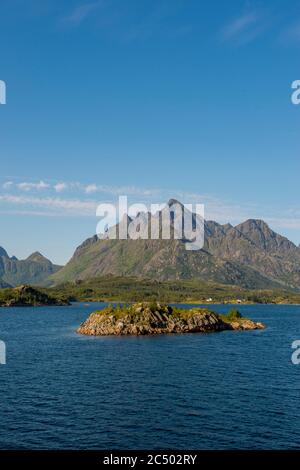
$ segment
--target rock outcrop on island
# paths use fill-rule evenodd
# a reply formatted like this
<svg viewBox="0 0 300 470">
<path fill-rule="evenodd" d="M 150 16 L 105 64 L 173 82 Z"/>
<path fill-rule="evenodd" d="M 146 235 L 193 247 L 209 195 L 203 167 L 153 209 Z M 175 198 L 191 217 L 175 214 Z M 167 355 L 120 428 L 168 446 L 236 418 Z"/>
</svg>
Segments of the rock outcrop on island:
<svg viewBox="0 0 300 470">
<path fill-rule="evenodd" d="M 44 292 L 27 285 L 23 285 L 15 288 L 10 288 L 0 290 L 0 307 L 13 307 L 36 306 L 60 306 L 69 305 L 68 300 L 51 296 Z"/>
<path fill-rule="evenodd" d="M 77 333 L 96 336 L 117 335 L 153 335 L 167 333 L 189 333 L 200 332 L 204 333 L 228 330 L 246 330 L 263 329 L 264 325 L 242 317 L 237 311 L 233 312 L 229 315 L 220 315 L 205 308 L 181 309 L 174 308 L 156 303 L 139 303 L 129 306 L 120 306 L 116 307 L 110 306 L 102 310 L 92 313 L 86 321 L 78 328 Z"/>
</svg>

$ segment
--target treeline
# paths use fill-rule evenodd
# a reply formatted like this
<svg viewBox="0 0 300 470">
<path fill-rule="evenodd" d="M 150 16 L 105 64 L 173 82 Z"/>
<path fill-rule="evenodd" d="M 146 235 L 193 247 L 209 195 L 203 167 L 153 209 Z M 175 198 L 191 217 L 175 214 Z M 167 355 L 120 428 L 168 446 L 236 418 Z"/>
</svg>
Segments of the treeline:
<svg viewBox="0 0 300 470">
<path fill-rule="evenodd" d="M 206 282 L 199 280 L 186 280 L 168 281 L 162 282 L 151 279 L 143 279 L 131 277 L 120 277 L 106 276 L 84 281 L 78 281 L 62 284 L 54 288 L 44 289 L 49 295 L 60 298 L 67 298 L 71 301 L 122 301 L 126 302 L 149 301 L 158 301 L 172 303 L 182 302 L 193 303 L 267 303 L 300 303 L 300 292 L 277 289 L 271 290 L 253 290 L 241 288 L 240 287 Z"/>
</svg>

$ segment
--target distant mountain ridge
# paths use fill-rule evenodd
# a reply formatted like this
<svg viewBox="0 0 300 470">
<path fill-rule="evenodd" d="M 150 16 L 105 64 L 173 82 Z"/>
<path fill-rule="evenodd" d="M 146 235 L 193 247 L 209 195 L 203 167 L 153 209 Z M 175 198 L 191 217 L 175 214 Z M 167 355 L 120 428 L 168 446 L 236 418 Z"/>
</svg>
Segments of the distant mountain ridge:
<svg viewBox="0 0 300 470">
<path fill-rule="evenodd" d="M 264 221 L 256 219 L 250 219 L 234 227 L 230 224 L 221 225 L 213 221 L 204 221 L 205 241 L 203 249 L 196 251 L 186 251 L 183 240 L 117 240 L 104 239 L 99 240 L 97 236 L 88 239 L 80 245 L 67 265 L 49 278 L 47 283 L 54 284 L 71 281 L 84 280 L 104 275 L 131 276 L 153 278 L 159 280 L 198 279 L 225 284 L 230 284 L 248 288 L 265 288 L 280 287 L 300 289 L 300 248 L 284 237 L 273 231 Z M 167 204 L 174 204 L 174 199 Z"/>
<path fill-rule="evenodd" d="M 45 283 L 46 279 L 51 275 L 57 272 L 62 267 L 54 264 L 37 251 L 24 260 L 18 260 L 15 256 L 9 257 L 9 256 L 4 248 L 0 247 L 0 288 L 6 287 L 17 286 L 23 284 L 41 285 Z"/>
</svg>

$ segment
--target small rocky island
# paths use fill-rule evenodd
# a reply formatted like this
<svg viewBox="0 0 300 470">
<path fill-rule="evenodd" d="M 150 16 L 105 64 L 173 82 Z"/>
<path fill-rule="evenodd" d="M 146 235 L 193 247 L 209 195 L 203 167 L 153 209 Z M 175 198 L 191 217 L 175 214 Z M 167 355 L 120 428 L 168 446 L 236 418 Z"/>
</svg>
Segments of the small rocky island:
<svg viewBox="0 0 300 470">
<path fill-rule="evenodd" d="M 22 285 L 14 288 L 6 288 L 0 290 L 0 307 L 13 307 L 36 306 L 60 306 L 69 305 L 69 301 L 65 299 L 56 297 L 49 295 L 41 290 L 26 285 Z"/>
<path fill-rule="evenodd" d="M 228 315 L 221 315 L 204 308 L 180 309 L 158 303 L 138 303 L 130 306 L 119 306 L 117 307 L 109 306 L 102 310 L 92 313 L 86 321 L 78 328 L 77 332 L 81 334 L 97 336 L 114 335 L 153 335 L 167 333 L 174 333 L 215 332 L 227 330 L 248 330 L 263 329 L 264 325 L 242 317 L 240 313 L 234 309 L 230 311 Z"/>
</svg>

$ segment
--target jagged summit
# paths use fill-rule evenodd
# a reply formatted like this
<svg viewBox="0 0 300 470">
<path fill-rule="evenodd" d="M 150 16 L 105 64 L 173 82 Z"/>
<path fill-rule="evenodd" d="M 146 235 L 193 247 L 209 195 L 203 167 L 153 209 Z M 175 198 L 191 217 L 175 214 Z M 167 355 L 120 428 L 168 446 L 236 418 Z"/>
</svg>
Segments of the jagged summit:
<svg viewBox="0 0 300 470">
<path fill-rule="evenodd" d="M 183 240 L 173 239 L 167 240 L 161 239 L 117 240 L 91 238 L 80 245 L 67 265 L 60 271 L 49 278 L 49 282 L 56 284 L 61 282 L 87 279 L 110 274 L 114 275 L 152 278 L 158 280 L 197 279 L 235 285 L 250 288 L 291 287 L 300 289 L 300 249 L 287 239 L 276 233 L 261 219 L 249 219 L 234 227 L 230 223 L 222 225 L 214 221 L 204 221 L 205 237 L 205 242 L 203 250 L 187 251 Z M 177 199 L 170 199 L 163 210 L 177 204 L 182 205 Z"/>
<path fill-rule="evenodd" d="M 270 228 L 268 224 L 264 221 L 260 219 L 249 219 L 239 224 L 235 227 L 236 229 L 245 233 L 258 231 L 267 234 L 271 234 L 275 233 Z"/>
<path fill-rule="evenodd" d="M 35 252 L 25 260 L 21 261 L 9 257 L 3 247 L 0 253 L 0 280 L 4 283 L 14 285 L 30 283 L 51 285 L 71 281 L 84 280 L 105 275 L 151 278 L 159 281 L 185 279 L 196 279 L 251 288 L 261 288 L 284 287 L 300 289 L 300 248 L 284 237 L 272 230 L 267 223 L 260 219 L 249 219 L 235 226 L 228 224 L 220 224 L 214 221 L 204 221 L 205 238 L 203 250 L 186 251 L 184 239 L 162 239 L 160 231 L 157 239 L 112 239 L 106 238 L 100 239 L 95 235 L 82 243 L 75 251 L 70 261 L 61 269 L 54 265 L 39 252 Z M 140 213 L 136 222 L 140 235 L 143 221 L 149 214 Z M 163 210 L 177 204 L 183 205 L 176 199 L 170 199 Z M 120 224 L 125 224 L 135 218 L 125 218 Z M 117 234 L 121 226 L 117 225 Z M 158 212 L 154 217 L 159 217 Z"/>
<path fill-rule="evenodd" d="M 244 222 L 236 226 L 235 228 L 246 237 L 253 243 L 260 248 L 266 250 L 270 251 L 275 251 L 279 249 L 282 254 L 287 251 L 297 249 L 296 245 L 290 241 L 286 238 L 273 231 L 266 222 L 260 219 L 249 219 Z"/>
</svg>

